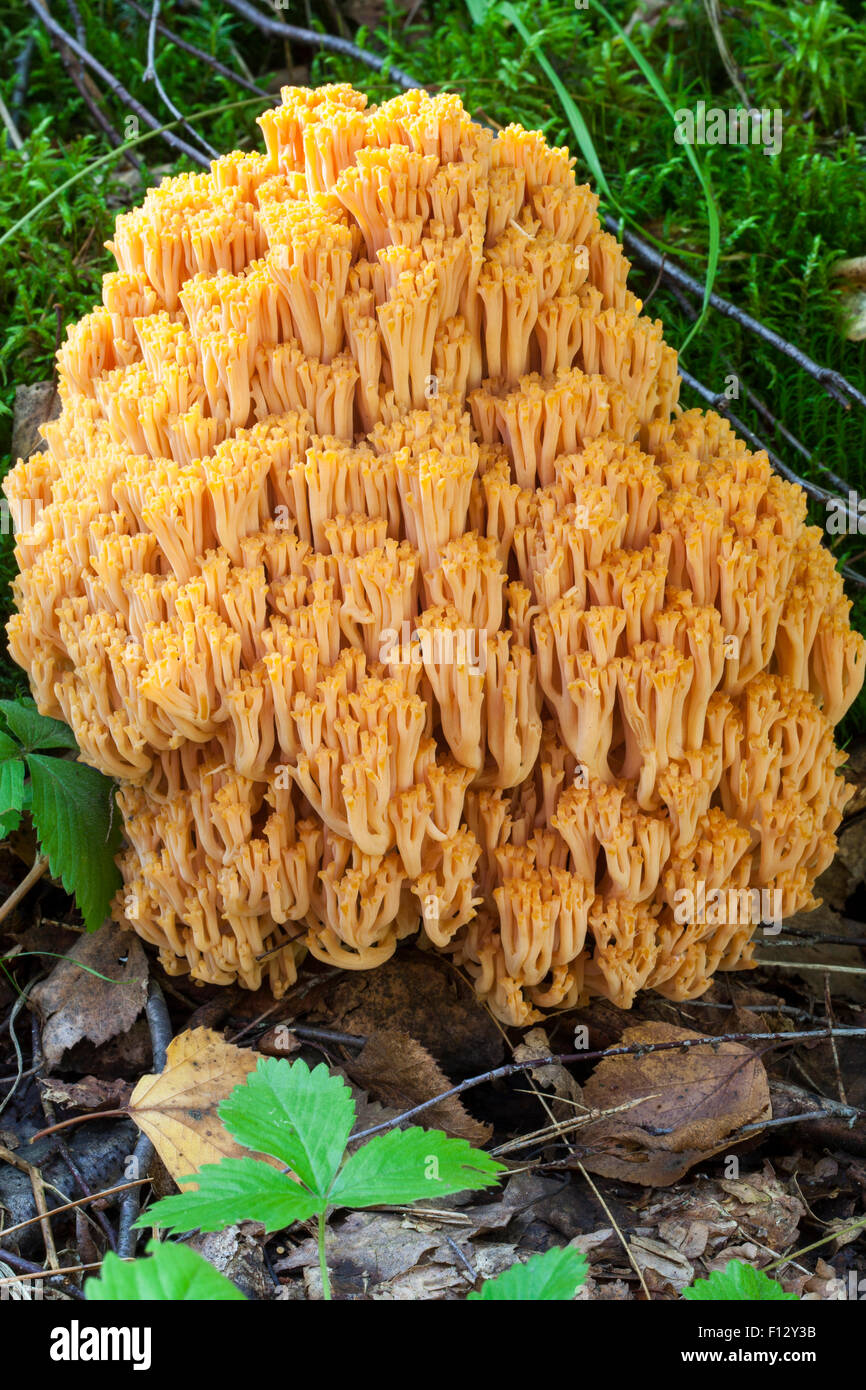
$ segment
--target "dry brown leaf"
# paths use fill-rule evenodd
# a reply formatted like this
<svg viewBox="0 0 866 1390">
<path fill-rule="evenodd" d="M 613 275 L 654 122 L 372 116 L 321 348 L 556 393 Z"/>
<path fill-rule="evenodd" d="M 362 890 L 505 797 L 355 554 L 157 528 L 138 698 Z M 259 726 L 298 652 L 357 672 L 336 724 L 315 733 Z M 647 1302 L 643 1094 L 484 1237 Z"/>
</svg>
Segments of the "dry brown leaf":
<svg viewBox="0 0 866 1390">
<path fill-rule="evenodd" d="M 554 1120 L 560 1123 L 572 1121 L 586 1111 L 582 1101 L 581 1088 L 575 1079 L 562 1064 L 553 1063 L 531 1069 L 529 1074 L 542 1094 L 547 1098 L 556 1097 L 551 1103 L 550 1110 Z M 527 1062 L 534 1057 L 548 1057 L 554 1052 L 544 1028 L 538 1027 L 528 1031 L 521 1042 L 514 1050 L 514 1062 Z"/>
<path fill-rule="evenodd" d="M 769 1162 L 765 1161 L 763 1173 L 752 1172 L 738 1179 L 719 1179 L 717 1185 L 725 1211 L 736 1220 L 740 1229 L 775 1251 L 787 1249 L 797 1241 L 800 1222 L 806 1214 L 806 1206 L 799 1196 L 789 1192 L 774 1172 Z"/>
<path fill-rule="evenodd" d="M 447 1074 L 474 1075 L 500 1064 L 506 1052 L 501 1030 L 487 1010 L 479 1009 L 474 991 L 447 962 L 420 951 L 410 949 L 372 971 L 342 971 L 323 989 L 310 1013 L 310 1022 L 322 1022 L 329 1028 L 368 1038 L 381 1029 L 398 1028 L 410 1034 L 435 1057 Z"/>
<path fill-rule="evenodd" d="M 63 959 L 56 964 L 48 977 L 31 991 L 30 998 L 36 1005 L 43 1020 L 42 1042 L 46 1065 L 50 1068 L 56 1067 L 66 1052 L 84 1039 L 100 1044 L 130 1029 L 144 1006 L 147 992 L 148 963 L 139 938 L 113 923 L 107 923 L 94 933 L 80 936 Z"/>
<path fill-rule="evenodd" d="M 628 1244 L 634 1260 L 644 1275 L 651 1291 L 667 1294 L 678 1294 L 694 1279 L 694 1269 L 691 1263 L 681 1252 L 665 1242 L 644 1236 L 633 1236 Z"/>
<path fill-rule="evenodd" d="M 768 1082 L 763 1064 L 747 1048 L 735 1043 L 721 1043 L 714 1047 L 693 1047 L 684 1052 L 672 1050 L 602 1059 L 583 1089 L 584 1104 L 603 1112 L 627 1105 L 629 1109 L 594 1120 L 580 1131 L 580 1157 L 585 1167 L 594 1173 L 648 1186 L 669 1186 L 697 1163 L 733 1145 L 732 1136 L 743 1126 L 771 1117 Z M 624 1031 L 623 1044 L 648 1044 L 693 1039 L 702 1035 L 664 1023 L 648 1022 Z"/>
<path fill-rule="evenodd" d="M 70 1081 L 60 1078 L 47 1077 L 39 1079 L 44 1100 L 56 1104 L 73 1107 L 78 1110 L 91 1112 L 106 1108 L 119 1108 L 128 1104 L 133 1088 L 129 1083 L 121 1079 L 106 1080 L 92 1076 L 86 1076 L 77 1081 Z"/>
<path fill-rule="evenodd" d="M 373 1034 L 355 1059 L 345 1062 L 345 1069 L 354 1081 L 385 1104 L 404 1111 L 450 1089 L 452 1084 L 427 1049 L 413 1037 L 401 1030 L 385 1028 Z M 458 1097 L 452 1097 L 429 1108 L 424 1114 L 422 1123 L 477 1145 L 485 1143 L 492 1133 L 492 1127 L 475 1120 L 467 1112 Z"/>
<path fill-rule="evenodd" d="M 217 1114 L 218 1105 L 256 1068 L 259 1054 L 227 1043 L 218 1033 L 205 1028 L 199 1028 L 177 1035 L 169 1045 L 165 1069 L 159 1075 L 144 1075 L 136 1086 L 129 1104 L 129 1115 L 151 1141 L 174 1181 L 198 1170 L 204 1163 L 214 1163 L 225 1157 L 249 1156 L 249 1151 L 234 1142 Z"/>
</svg>

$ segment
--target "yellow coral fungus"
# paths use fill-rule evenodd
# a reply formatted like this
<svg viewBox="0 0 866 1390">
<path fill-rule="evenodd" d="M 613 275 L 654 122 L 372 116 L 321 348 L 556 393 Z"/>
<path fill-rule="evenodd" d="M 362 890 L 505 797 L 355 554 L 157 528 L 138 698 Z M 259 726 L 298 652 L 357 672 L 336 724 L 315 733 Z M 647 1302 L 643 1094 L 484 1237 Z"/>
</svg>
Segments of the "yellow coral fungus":
<svg viewBox="0 0 866 1390">
<path fill-rule="evenodd" d="M 69 721 L 85 759 L 118 779 L 126 842 L 116 914 L 158 948 L 166 969 L 205 981 L 286 990 L 305 951 L 343 968 L 372 968 L 415 932 L 464 966 L 498 1018 L 518 1026 L 599 993 L 627 1008 L 641 988 L 684 999 L 705 990 L 714 970 L 747 965 L 758 920 L 717 907 L 776 895 L 785 914 L 810 905 L 848 795 L 832 730 L 863 684 L 866 643 L 851 630 L 840 578 L 806 518 L 805 499 L 715 415 L 679 410 L 676 355 L 627 287 L 628 264 L 563 150 L 514 125 L 495 136 L 471 121 L 456 96 L 408 92 L 374 109 L 349 86 L 283 90 L 281 105 L 260 117 L 266 153 L 224 155 L 208 173 L 169 178 L 117 222 L 101 305 L 70 330 L 58 356 L 62 415 L 42 430 L 49 449 L 18 465 L 4 483 L 19 533 L 10 650 L 28 673 L 41 710 Z"/>
</svg>

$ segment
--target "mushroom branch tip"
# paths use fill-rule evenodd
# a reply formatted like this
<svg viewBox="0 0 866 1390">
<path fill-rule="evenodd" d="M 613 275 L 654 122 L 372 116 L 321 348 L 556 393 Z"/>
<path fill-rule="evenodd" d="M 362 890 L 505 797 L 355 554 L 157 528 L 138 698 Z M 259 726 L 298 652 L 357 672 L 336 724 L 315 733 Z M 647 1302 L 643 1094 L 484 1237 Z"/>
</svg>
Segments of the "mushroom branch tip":
<svg viewBox="0 0 866 1390">
<path fill-rule="evenodd" d="M 456 95 L 410 90 L 376 107 L 348 85 L 282 89 L 280 105 L 258 117 L 265 150 L 225 154 L 201 172 L 166 179 L 116 220 L 100 304 L 69 330 L 57 355 L 61 416 L 41 428 L 45 446 L 6 477 L 18 566 L 8 640 L 42 711 L 70 724 L 85 761 L 118 780 L 125 837 L 115 915 L 157 948 L 166 970 L 202 981 L 287 991 L 305 954 L 346 969 L 372 969 L 412 935 L 453 957 L 499 1020 L 521 1026 L 600 994 L 627 1008 L 642 988 L 687 1000 L 706 990 L 715 970 L 747 968 L 760 923 L 810 907 L 849 794 L 833 730 L 863 685 L 866 641 L 851 629 L 841 577 L 806 516 L 806 498 L 715 414 L 681 410 L 676 354 L 627 286 L 629 264 L 567 151 L 514 124 L 496 135 L 472 121 Z"/>
</svg>

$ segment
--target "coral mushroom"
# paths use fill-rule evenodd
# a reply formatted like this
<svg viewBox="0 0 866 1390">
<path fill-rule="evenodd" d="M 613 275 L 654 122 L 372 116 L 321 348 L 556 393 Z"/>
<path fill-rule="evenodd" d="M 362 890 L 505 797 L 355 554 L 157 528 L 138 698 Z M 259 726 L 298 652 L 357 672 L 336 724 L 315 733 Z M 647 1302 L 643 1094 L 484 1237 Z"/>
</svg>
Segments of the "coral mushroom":
<svg viewBox="0 0 866 1390">
<path fill-rule="evenodd" d="M 70 330 L 58 356 L 62 416 L 42 429 L 49 450 L 19 464 L 4 483 L 14 516 L 39 503 L 37 523 L 19 533 L 11 650 L 30 678 L 40 709 L 71 724 L 85 760 L 118 779 L 126 842 L 117 915 L 158 948 L 166 969 L 205 981 L 286 990 L 304 953 L 349 969 L 372 968 L 415 932 L 463 966 L 498 1018 L 519 1026 L 599 993 L 627 1008 L 641 988 L 684 1000 L 702 992 L 716 969 L 748 966 L 757 921 L 678 911 L 680 893 L 775 892 L 785 914 L 810 906 L 848 795 L 832 730 L 862 686 L 866 643 L 850 629 L 840 577 L 806 517 L 805 498 L 713 414 L 679 410 L 676 355 L 626 285 L 628 261 L 596 217 L 596 196 L 576 183 L 569 153 L 514 125 L 495 136 L 470 120 L 456 96 L 411 91 L 373 109 L 349 86 L 283 90 L 281 106 L 260 117 L 267 153 L 230 153 L 204 173 L 169 178 L 117 222 L 101 305 Z"/>
</svg>

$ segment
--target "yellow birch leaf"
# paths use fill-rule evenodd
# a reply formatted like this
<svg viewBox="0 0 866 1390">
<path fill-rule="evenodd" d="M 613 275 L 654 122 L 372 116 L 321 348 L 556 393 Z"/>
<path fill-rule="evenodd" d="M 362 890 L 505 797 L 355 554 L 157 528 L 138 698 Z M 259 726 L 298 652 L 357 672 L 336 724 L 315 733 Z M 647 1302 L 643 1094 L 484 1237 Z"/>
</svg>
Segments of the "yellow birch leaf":
<svg viewBox="0 0 866 1390">
<path fill-rule="evenodd" d="M 224 1157 L 250 1156 L 250 1152 L 232 1140 L 217 1112 L 218 1105 L 256 1068 L 259 1058 L 258 1052 L 233 1046 L 211 1029 L 200 1027 L 174 1037 L 168 1048 L 165 1069 L 159 1074 L 143 1076 L 134 1089 L 128 1107 L 129 1115 L 150 1140 L 168 1171 L 175 1181 L 198 1170 L 204 1163 L 215 1163 Z M 193 1190 L 197 1184 L 183 1184 L 184 1190 Z"/>
</svg>

